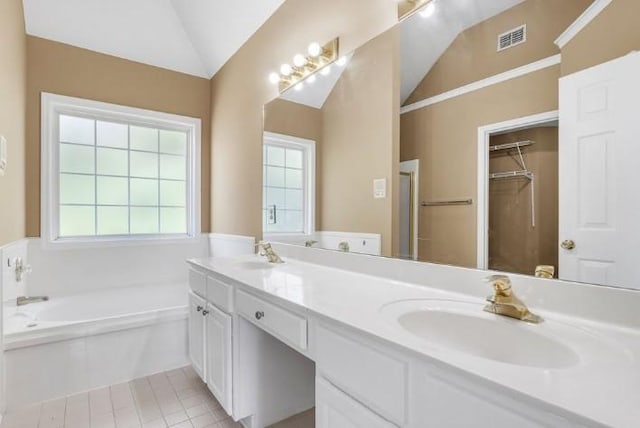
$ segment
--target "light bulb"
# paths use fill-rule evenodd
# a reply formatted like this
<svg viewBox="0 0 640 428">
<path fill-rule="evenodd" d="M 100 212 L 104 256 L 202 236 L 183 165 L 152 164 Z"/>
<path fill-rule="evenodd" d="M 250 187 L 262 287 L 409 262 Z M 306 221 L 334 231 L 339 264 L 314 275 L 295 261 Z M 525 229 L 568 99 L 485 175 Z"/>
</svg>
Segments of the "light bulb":
<svg viewBox="0 0 640 428">
<path fill-rule="evenodd" d="M 423 10 L 419 12 L 421 17 L 426 18 L 428 18 L 432 16 L 435 12 L 436 8 L 435 2 L 432 0 Z"/>
<path fill-rule="evenodd" d="M 301 82 L 297 84 L 294 87 L 294 89 L 297 91 L 301 91 L 304 87 L 304 86 L 303 82 Z"/>
<path fill-rule="evenodd" d="M 280 79 L 280 75 L 278 73 L 272 72 L 269 76 L 269 80 L 272 84 L 276 84 L 279 83 Z"/>
<path fill-rule="evenodd" d="M 301 54 L 294 55 L 293 62 L 296 67 L 302 67 L 307 63 L 307 59 Z"/>
<path fill-rule="evenodd" d="M 327 65 L 327 66 L 321 69 L 320 73 L 324 76 L 328 76 L 331 72 L 331 65 Z"/>
<path fill-rule="evenodd" d="M 282 75 L 286 77 L 291 75 L 292 71 L 292 67 L 288 64 L 282 64 L 280 68 L 280 72 Z"/>
<path fill-rule="evenodd" d="M 315 42 L 312 42 L 308 47 L 308 52 L 310 56 L 315 58 L 321 55 L 322 53 L 322 48 L 319 43 Z"/>
<path fill-rule="evenodd" d="M 336 62 L 337 65 L 342 67 L 342 66 L 346 65 L 347 61 L 347 57 L 345 56 L 341 56 Z"/>
<path fill-rule="evenodd" d="M 316 80 L 316 75 L 314 74 L 310 75 L 306 80 L 309 84 L 311 84 L 315 82 Z"/>
</svg>

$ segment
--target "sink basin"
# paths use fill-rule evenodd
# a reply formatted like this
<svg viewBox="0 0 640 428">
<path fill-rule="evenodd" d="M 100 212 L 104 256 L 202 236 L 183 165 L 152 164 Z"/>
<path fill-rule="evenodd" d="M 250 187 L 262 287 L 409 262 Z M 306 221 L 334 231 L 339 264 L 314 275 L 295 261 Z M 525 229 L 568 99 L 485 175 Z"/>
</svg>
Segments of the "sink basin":
<svg viewBox="0 0 640 428">
<path fill-rule="evenodd" d="M 382 312 L 392 318 L 405 331 L 435 347 L 451 350 L 486 359 L 515 365 L 551 369 L 562 369 L 577 365 L 580 360 L 579 355 L 559 337 L 554 337 L 554 324 L 548 321 L 538 325 L 528 324 L 524 322 L 484 312 L 482 304 L 448 300 L 425 299 L 394 302 L 382 308 Z"/>
<path fill-rule="evenodd" d="M 263 270 L 272 269 L 277 265 L 266 261 L 242 261 L 236 263 L 236 267 L 240 269 L 251 270 Z"/>
</svg>

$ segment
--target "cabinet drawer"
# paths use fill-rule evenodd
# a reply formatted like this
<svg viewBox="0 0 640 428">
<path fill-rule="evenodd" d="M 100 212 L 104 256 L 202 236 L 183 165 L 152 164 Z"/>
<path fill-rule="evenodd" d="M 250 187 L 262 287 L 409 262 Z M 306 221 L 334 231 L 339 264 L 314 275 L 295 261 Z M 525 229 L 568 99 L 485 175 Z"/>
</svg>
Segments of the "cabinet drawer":
<svg viewBox="0 0 640 428">
<path fill-rule="evenodd" d="M 408 390 L 408 363 L 380 350 L 379 346 L 373 347 L 332 331 L 319 325 L 315 334 L 317 372 L 341 389 L 385 418 L 400 426 L 405 425 L 407 418 L 407 405 L 406 398 Z"/>
<path fill-rule="evenodd" d="M 201 297 L 206 298 L 206 275 L 194 269 L 189 269 L 189 286 L 193 292 Z"/>
<path fill-rule="evenodd" d="M 221 281 L 211 277 L 207 277 L 206 284 L 207 296 L 207 300 L 219 308 L 228 313 L 233 312 L 233 306 L 232 301 L 233 295 L 233 291 L 231 286 Z"/>
<path fill-rule="evenodd" d="M 307 350 L 307 320 L 302 317 L 277 306 L 271 304 L 242 291 L 237 291 L 236 306 L 238 313 L 253 323 L 266 331 L 283 340 L 296 348 L 303 350 Z"/>
</svg>

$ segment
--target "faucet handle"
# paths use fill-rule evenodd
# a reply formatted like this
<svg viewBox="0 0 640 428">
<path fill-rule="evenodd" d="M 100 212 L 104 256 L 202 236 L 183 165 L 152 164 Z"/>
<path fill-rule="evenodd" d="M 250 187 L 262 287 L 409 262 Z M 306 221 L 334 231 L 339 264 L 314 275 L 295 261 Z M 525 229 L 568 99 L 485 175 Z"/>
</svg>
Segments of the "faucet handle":
<svg viewBox="0 0 640 428">
<path fill-rule="evenodd" d="M 498 294 L 507 296 L 511 295 L 511 279 L 506 275 L 497 274 L 493 275 L 490 275 L 483 280 L 492 284 L 497 295 Z"/>
</svg>

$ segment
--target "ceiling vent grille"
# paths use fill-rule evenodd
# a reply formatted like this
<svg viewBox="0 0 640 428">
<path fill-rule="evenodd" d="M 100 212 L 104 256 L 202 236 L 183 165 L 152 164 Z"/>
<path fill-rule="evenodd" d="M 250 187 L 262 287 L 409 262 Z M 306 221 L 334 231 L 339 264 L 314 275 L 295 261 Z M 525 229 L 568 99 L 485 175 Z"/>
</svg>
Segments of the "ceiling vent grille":
<svg viewBox="0 0 640 428">
<path fill-rule="evenodd" d="M 515 46 L 526 42 L 527 34 L 527 28 L 525 24 L 521 26 L 499 35 L 498 38 L 498 52 Z"/>
</svg>

